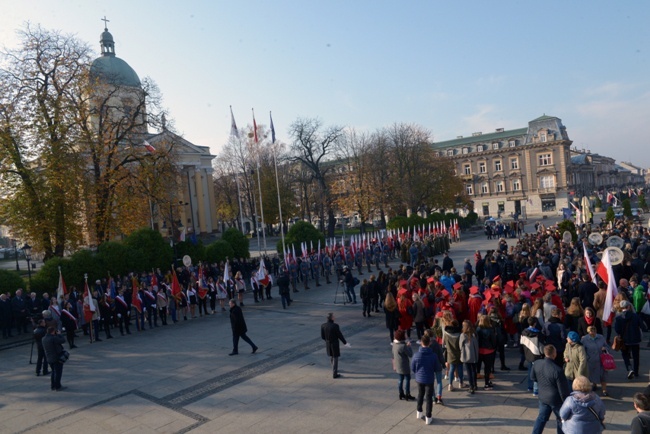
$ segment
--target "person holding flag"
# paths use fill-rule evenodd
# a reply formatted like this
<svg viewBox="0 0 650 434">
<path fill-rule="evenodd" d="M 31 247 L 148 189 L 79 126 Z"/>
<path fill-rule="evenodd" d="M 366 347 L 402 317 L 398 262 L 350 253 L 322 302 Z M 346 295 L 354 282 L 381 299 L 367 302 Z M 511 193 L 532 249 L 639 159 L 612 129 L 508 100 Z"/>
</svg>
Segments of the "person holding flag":
<svg viewBox="0 0 650 434">
<path fill-rule="evenodd" d="M 83 311 L 85 322 L 90 325 L 90 330 L 89 334 L 91 343 L 95 341 L 101 341 L 98 336 L 98 311 L 95 299 L 91 296 L 87 281 L 87 275 L 88 274 L 84 275 L 85 281 L 83 301 Z"/>
</svg>

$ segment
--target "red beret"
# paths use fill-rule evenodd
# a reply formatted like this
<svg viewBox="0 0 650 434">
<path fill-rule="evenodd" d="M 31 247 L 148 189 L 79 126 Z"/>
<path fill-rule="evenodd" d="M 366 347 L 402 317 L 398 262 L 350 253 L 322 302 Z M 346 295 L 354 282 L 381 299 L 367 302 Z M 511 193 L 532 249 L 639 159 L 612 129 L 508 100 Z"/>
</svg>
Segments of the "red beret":
<svg viewBox="0 0 650 434">
<path fill-rule="evenodd" d="M 453 287 L 455 289 L 460 289 L 462 286 L 463 285 L 459 282 L 458 282 L 454 284 Z"/>
<path fill-rule="evenodd" d="M 471 286 L 469 289 L 470 294 L 474 295 L 478 293 L 479 292 L 479 288 L 476 286 Z"/>
<path fill-rule="evenodd" d="M 521 272 L 520 274 L 519 272 L 519 277 L 524 278 L 526 277 L 526 273 L 525 272 Z"/>
<path fill-rule="evenodd" d="M 427 278 L 427 283 L 431 283 L 435 282 L 435 278 L 432 276 L 431 276 Z"/>
<path fill-rule="evenodd" d="M 501 281 L 501 277 L 498 275 L 494 277 L 493 282 L 495 283 Z"/>
</svg>

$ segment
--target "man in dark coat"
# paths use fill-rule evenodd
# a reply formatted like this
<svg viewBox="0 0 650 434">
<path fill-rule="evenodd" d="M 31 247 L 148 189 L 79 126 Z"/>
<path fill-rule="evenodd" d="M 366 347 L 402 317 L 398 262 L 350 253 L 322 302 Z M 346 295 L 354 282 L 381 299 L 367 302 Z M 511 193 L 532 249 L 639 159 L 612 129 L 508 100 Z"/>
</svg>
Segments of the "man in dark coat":
<svg viewBox="0 0 650 434">
<path fill-rule="evenodd" d="M 321 325 L 321 337 L 326 343 L 326 351 L 331 360 L 333 374 L 333 378 L 338 378 L 341 376 L 338 372 L 338 359 L 340 356 L 340 352 L 339 341 L 343 342 L 344 345 L 349 346 L 342 334 L 338 325 L 334 322 L 335 318 L 333 313 L 328 313 L 327 318 L 327 322 Z"/>
<path fill-rule="evenodd" d="M 51 389 L 53 390 L 60 391 L 66 389 L 61 384 L 63 365 L 59 359 L 60 354 L 64 351 L 63 346 L 65 342 L 65 338 L 59 333 L 55 327 L 48 327 L 46 335 L 42 339 L 42 343 L 44 350 L 46 359 L 51 369 Z"/>
<path fill-rule="evenodd" d="M 287 271 L 283 270 L 277 280 L 277 284 L 279 289 L 279 293 L 281 298 L 283 309 L 285 309 L 291 304 L 290 295 L 290 279 Z"/>
<path fill-rule="evenodd" d="M 559 411 L 565 399 L 569 394 L 568 383 L 562 368 L 555 363 L 556 353 L 556 348 L 552 345 L 546 345 L 544 348 L 544 359 L 536 361 L 533 365 L 531 376 L 532 380 L 538 384 L 539 392 L 539 413 L 534 425 L 532 434 L 542 434 L 546 423 L 550 419 L 551 412 L 555 414 L 557 419 L 557 433 L 562 434 L 561 421 Z"/>
<path fill-rule="evenodd" d="M 257 350 L 258 348 L 246 334 L 247 332 L 247 328 L 241 307 L 237 306 L 235 300 L 231 299 L 229 303 L 230 307 L 230 318 L 233 337 L 233 349 L 231 353 L 229 353 L 230 356 L 238 354 L 238 345 L 240 337 L 251 346 L 253 355 Z"/>
<path fill-rule="evenodd" d="M 641 327 L 641 321 L 638 316 L 633 310 L 630 302 L 626 300 L 622 300 L 619 305 L 622 310 L 621 315 L 617 316 L 615 320 L 614 327 L 616 334 L 622 337 L 625 347 L 622 351 L 622 355 L 625 367 L 628 372 L 627 379 L 638 377 L 640 360 L 639 358 L 640 352 L 640 344 L 642 340 Z M 633 359 L 633 365 L 631 364 L 630 355 Z"/>
</svg>

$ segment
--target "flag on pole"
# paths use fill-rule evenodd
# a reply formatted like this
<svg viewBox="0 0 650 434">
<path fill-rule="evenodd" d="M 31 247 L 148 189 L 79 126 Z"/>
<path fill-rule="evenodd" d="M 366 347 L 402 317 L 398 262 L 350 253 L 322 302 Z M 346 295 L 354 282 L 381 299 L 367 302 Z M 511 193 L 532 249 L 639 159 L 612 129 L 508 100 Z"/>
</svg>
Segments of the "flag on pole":
<svg viewBox="0 0 650 434">
<path fill-rule="evenodd" d="M 257 127 L 253 109 L 252 108 L 253 114 L 253 123 L 254 135 L 254 139 L 255 143 L 258 143 L 258 140 Z"/>
<path fill-rule="evenodd" d="M 142 313 L 142 301 L 140 298 L 138 288 L 138 281 L 134 276 L 132 279 L 132 301 L 131 303 L 133 307 L 138 311 L 136 312 Z"/>
<path fill-rule="evenodd" d="M 595 278 L 594 270 L 589 256 L 588 254 L 587 247 L 586 243 L 583 242 L 583 251 L 586 269 L 589 275 L 592 280 L 592 282 Z"/>
<path fill-rule="evenodd" d="M 239 134 L 232 110 L 232 106 L 230 106 L 231 116 L 231 136 L 233 136 L 239 138 Z"/>
<path fill-rule="evenodd" d="M 260 260 L 260 266 L 256 276 L 259 283 L 266 287 L 270 281 L 269 276 L 266 270 L 265 265 L 263 260 Z"/>
<path fill-rule="evenodd" d="M 64 298 L 64 295 L 67 294 L 67 290 L 66 285 L 62 276 L 61 268 L 59 265 L 58 269 L 59 273 L 59 282 L 57 290 L 57 299 L 61 299 Z"/>
<path fill-rule="evenodd" d="M 95 311 L 95 306 L 92 300 L 87 281 L 87 278 L 85 281 L 83 305 L 84 317 L 87 323 L 92 321 L 92 317 Z"/>
<path fill-rule="evenodd" d="M 180 300 L 181 288 L 180 284 L 174 269 L 172 267 L 172 281 L 171 285 L 172 295 L 175 299 Z"/>
<path fill-rule="evenodd" d="M 608 252 L 604 252 L 601 263 L 606 271 L 607 275 L 607 291 L 602 317 L 603 322 L 607 325 L 611 324 L 614 314 L 612 311 L 614 299 L 617 296 L 618 292 L 610 258 Z"/>
<path fill-rule="evenodd" d="M 224 282 L 228 282 L 231 278 L 229 268 L 229 264 L 227 261 L 224 268 L 224 274 L 223 279 L 224 277 Z"/>
<path fill-rule="evenodd" d="M 271 131 L 272 143 L 275 143 L 276 139 L 275 131 L 271 112 L 269 112 L 270 116 L 270 127 Z"/>
</svg>

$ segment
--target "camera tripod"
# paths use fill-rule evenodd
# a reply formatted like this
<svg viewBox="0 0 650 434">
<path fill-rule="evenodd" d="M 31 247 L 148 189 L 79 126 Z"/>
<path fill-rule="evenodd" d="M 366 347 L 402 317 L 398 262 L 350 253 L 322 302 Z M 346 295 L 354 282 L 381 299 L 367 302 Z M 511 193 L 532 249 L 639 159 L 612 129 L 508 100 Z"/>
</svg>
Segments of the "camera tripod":
<svg viewBox="0 0 650 434">
<path fill-rule="evenodd" d="M 348 296 L 346 292 L 345 284 L 340 280 L 339 280 L 337 284 L 336 292 L 335 293 L 334 304 L 337 304 L 337 300 L 339 297 L 343 297 L 343 303 L 345 306 L 348 302 Z"/>
</svg>

